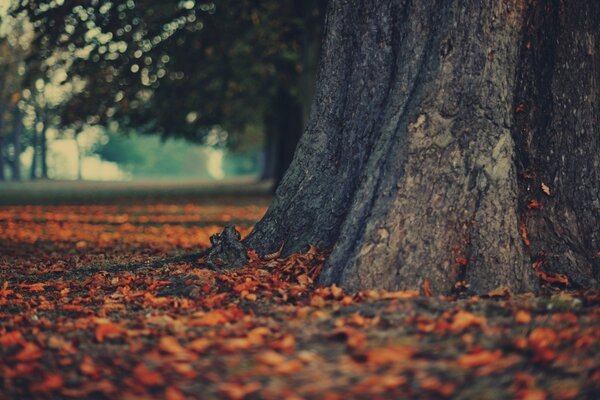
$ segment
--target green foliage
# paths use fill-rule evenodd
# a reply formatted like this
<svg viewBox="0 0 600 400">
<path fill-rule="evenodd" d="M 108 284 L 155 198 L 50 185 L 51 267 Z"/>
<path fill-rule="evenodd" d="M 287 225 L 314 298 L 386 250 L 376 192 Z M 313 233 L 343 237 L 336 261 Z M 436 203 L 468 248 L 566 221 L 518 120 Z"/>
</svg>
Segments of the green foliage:
<svg viewBox="0 0 600 400">
<path fill-rule="evenodd" d="M 203 141 L 212 127 L 218 125 L 229 131 L 230 142 L 248 126 L 262 124 L 276 94 L 282 87 L 293 96 L 298 96 L 301 74 L 306 72 L 303 54 L 308 31 L 319 29 L 325 0 L 291 0 L 277 1 L 223 0 L 219 2 L 146 0 L 109 1 L 89 0 L 23 0 L 12 9 L 14 15 L 25 11 L 34 25 L 36 35 L 30 64 L 41 71 L 61 65 L 72 80 L 83 82 L 84 87 L 66 102 L 61 113 L 61 125 L 66 126 L 80 126 L 84 124 L 105 124 L 114 120 L 123 128 L 134 128 L 139 131 Z"/>
</svg>

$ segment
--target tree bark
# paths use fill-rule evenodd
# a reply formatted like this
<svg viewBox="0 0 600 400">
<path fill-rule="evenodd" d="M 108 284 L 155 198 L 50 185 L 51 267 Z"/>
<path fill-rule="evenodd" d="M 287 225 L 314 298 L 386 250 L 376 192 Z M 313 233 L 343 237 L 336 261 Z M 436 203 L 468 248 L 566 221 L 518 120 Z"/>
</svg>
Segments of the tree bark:
<svg viewBox="0 0 600 400">
<path fill-rule="evenodd" d="M 41 134 L 40 152 L 41 164 L 41 178 L 45 179 L 49 178 L 48 172 L 47 153 L 48 148 L 47 131 L 47 120 L 44 118 L 43 124 L 44 122 L 43 128 Z"/>
<path fill-rule="evenodd" d="M 5 177 L 4 152 L 4 140 L 5 139 L 0 136 L 0 182 L 5 181 Z"/>
<path fill-rule="evenodd" d="M 13 111 L 13 149 L 14 153 L 11 161 L 12 177 L 12 181 L 19 181 L 21 177 L 20 155 L 22 151 L 21 141 L 22 137 L 23 125 L 21 111 L 17 105 L 15 105 Z"/>
<path fill-rule="evenodd" d="M 83 156 L 80 144 L 78 139 L 80 132 L 76 132 L 74 136 L 74 140 L 76 145 L 77 155 L 77 180 L 83 180 L 82 170 Z"/>
<path fill-rule="evenodd" d="M 32 149 L 33 151 L 32 156 L 32 160 L 30 170 L 30 180 L 34 180 L 38 178 L 37 169 L 37 161 L 39 156 L 38 151 L 39 153 L 38 142 L 38 133 L 36 127 L 32 130 Z"/>
<path fill-rule="evenodd" d="M 302 251 L 308 243 L 332 250 L 319 281 L 323 284 L 336 283 L 351 291 L 369 288 L 400 289 L 421 289 L 427 280 L 434 293 L 449 293 L 459 282 L 466 282 L 473 292 L 484 293 L 500 286 L 516 291 L 531 291 L 538 287 L 532 264 L 541 257 L 550 270 L 566 273 L 573 282 L 583 286 L 597 286 L 600 256 L 600 233 L 596 226 L 600 210 L 598 169 L 600 165 L 599 128 L 600 2 L 486 0 L 421 2 L 389 0 L 353 2 L 334 0 L 329 3 L 320 70 L 311 118 L 301 140 L 295 158 L 277 190 L 272 205 L 245 242 L 262 253 L 270 253 L 284 243 L 284 253 Z M 531 199 L 544 203 L 541 210 L 532 207 Z M 550 186 L 550 196 L 544 192 L 540 183 Z"/>
<path fill-rule="evenodd" d="M 303 122 L 301 105 L 298 102 L 292 95 L 282 88 L 278 92 L 273 98 L 272 107 L 265 117 L 265 133 L 266 137 L 265 156 L 265 167 L 262 179 L 272 179 L 275 185 L 278 185 L 287 169 L 291 164 L 294 154 L 295 149 L 302 133 Z"/>
<path fill-rule="evenodd" d="M 4 123 L 4 110 L 0 99 L 0 181 L 5 181 L 5 165 L 4 160 L 5 162 L 4 153 L 4 139 L 3 135 Z"/>
</svg>

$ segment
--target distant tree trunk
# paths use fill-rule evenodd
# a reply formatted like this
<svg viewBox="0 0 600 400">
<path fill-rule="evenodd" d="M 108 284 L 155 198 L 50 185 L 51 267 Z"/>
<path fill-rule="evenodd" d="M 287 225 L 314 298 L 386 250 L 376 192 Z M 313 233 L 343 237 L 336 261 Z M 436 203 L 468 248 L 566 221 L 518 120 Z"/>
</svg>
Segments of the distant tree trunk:
<svg viewBox="0 0 600 400">
<path fill-rule="evenodd" d="M 77 180 L 83 180 L 82 169 L 82 162 L 83 156 L 80 144 L 78 139 L 80 132 L 78 132 L 74 135 L 75 145 L 76 143 L 77 157 Z"/>
<path fill-rule="evenodd" d="M 12 173 L 12 181 L 18 181 L 21 179 L 20 156 L 22 151 L 21 140 L 22 139 L 23 123 L 20 108 L 15 104 L 13 111 L 13 148 L 14 152 L 13 157 L 11 161 Z"/>
<path fill-rule="evenodd" d="M 262 179 L 272 179 L 277 186 L 291 163 L 296 147 L 309 116 L 310 107 L 314 93 L 315 78 L 320 50 L 320 41 L 324 17 L 325 0 L 295 0 L 294 7 L 296 14 L 302 20 L 301 59 L 301 70 L 297 84 L 297 92 L 294 96 L 289 92 L 289 88 L 281 89 L 274 98 L 270 113 L 265 117 L 265 161 Z"/>
<path fill-rule="evenodd" d="M 273 100 L 271 109 L 265 118 L 265 133 L 266 137 L 265 156 L 265 166 L 263 174 L 263 179 L 272 179 L 276 185 L 279 183 L 292 160 L 296 146 L 302 133 L 302 111 L 301 106 L 295 98 L 285 89 L 280 89 Z"/>
<path fill-rule="evenodd" d="M 47 131 L 48 125 L 46 115 L 44 115 L 43 122 L 43 127 L 41 133 L 40 151 L 41 173 L 41 178 L 45 179 L 49 178 L 48 174 L 47 153 L 48 146 L 47 135 Z"/>
<path fill-rule="evenodd" d="M 458 282 L 466 282 L 474 292 L 483 293 L 501 286 L 517 291 L 530 291 L 538 285 L 531 262 L 540 261 L 544 270 L 565 273 L 576 286 L 597 286 L 600 278 L 600 45 L 600 1 L 469 0 L 412 2 L 400 0 L 357 1 L 330 0 L 324 45 L 312 114 L 293 161 L 279 187 L 271 207 L 245 242 L 263 254 L 276 250 L 283 242 L 285 254 L 302 250 L 309 244 L 332 249 L 319 281 L 323 284 L 336 283 L 349 290 L 372 288 L 397 289 L 421 289 L 427 280 L 434 293 L 450 293 Z"/>
<path fill-rule="evenodd" d="M 34 180 L 38 178 L 37 171 L 37 160 L 39 155 L 38 152 L 39 152 L 38 145 L 38 133 L 34 126 L 34 128 L 32 131 L 32 160 L 30 170 L 30 180 Z"/>
<path fill-rule="evenodd" d="M 0 182 L 6 180 L 5 176 L 4 151 L 4 138 L 0 136 Z"/>
<path fill-rule="evenodd" d="M 0 181 L 5 181 L 5 166 L 4 159 L 5 161 L 4 154 L 4 140 L 3 136 L 4 120 L 4 110 L 1 103 L 0 104 Z"/>
</svg>

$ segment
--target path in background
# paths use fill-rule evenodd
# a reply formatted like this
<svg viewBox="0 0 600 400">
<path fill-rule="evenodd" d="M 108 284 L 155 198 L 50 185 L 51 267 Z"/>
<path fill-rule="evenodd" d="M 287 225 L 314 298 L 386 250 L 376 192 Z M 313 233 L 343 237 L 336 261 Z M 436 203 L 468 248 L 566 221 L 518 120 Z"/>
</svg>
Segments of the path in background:
<svg viewBox="0 0 600 400">
<path fill-rule="evenodd" d="M 99 181 L 64 181 L 42 180 L 30 182 L 0 182 L 0 204 L 9 205 L 32 204 L 72 204 L 117 203 L 125 201 L 152 202 L 160 201 L 179 202 L 194 199 L 203 201 L 207 198 L 219 196 L 227 196 L 233 198 L 250 199 L 251 202 L 258 201 L 264 201 L 269 195 L 272 183 L 268 181 L 260 182 L 250 178 L 240 178 L 221 181 L 173 180 L 142 180 L 111 182 Z"/>
</svg>

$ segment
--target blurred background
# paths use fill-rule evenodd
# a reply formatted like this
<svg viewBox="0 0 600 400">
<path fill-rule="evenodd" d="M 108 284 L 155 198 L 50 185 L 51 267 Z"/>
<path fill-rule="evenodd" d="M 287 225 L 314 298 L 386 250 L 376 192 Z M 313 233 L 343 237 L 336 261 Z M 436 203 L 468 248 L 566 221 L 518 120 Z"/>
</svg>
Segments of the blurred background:
<svg viewBox="0 0 600 400">
<path fill-rule="evenodd" d="M 0 193 L 8 181 L 43 181 L 86 180 L 90 181 L 185 180 L 215 181 L 244 178 L 278 183 L 290 162 L 297 142 L 306 122 L 312 97 L 325 9 L 325 0 L 222 0 L 218 2 L 163 0 L 0 0 L 0 182 Z"/>
</svg>

